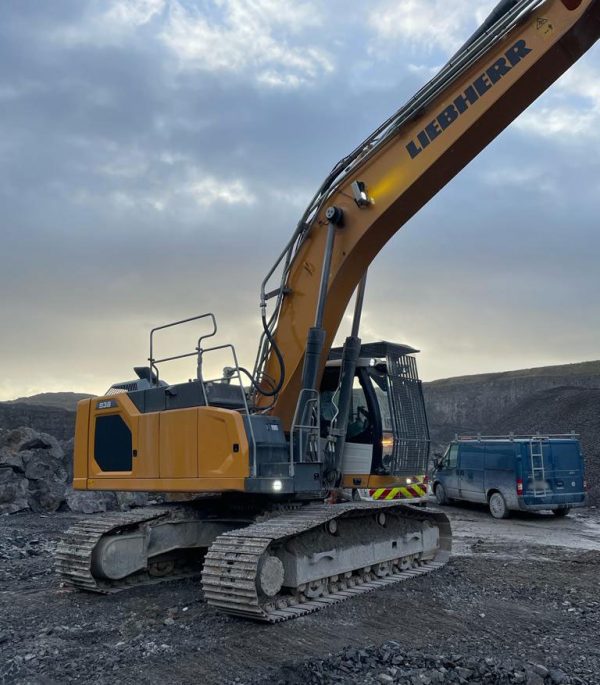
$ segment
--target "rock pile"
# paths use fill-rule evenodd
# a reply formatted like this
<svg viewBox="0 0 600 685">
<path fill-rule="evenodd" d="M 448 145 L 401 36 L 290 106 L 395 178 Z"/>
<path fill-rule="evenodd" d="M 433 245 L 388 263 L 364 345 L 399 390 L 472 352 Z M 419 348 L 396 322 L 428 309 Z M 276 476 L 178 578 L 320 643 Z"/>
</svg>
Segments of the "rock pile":
<svg viewBox="0 0 600 685">
<path fill-rule="evenodd" d="M 336 683 L 350 683 L 370 685 L 435 685 L 479 683 L 508 685 L 512 684 L 533 685 L 586 685 L 586 681 L 574 675 L 569 675 L 560 669 L 540 664 L 504 661 L 496 657 L 468 657 L 460 655 L 438 656 L 420 652 L 405 653 L 397 642 L 390 641 L 379 647 L 351 648 L 325 659 L 279 669 L 260 683 L 276 683 L 280 685 L 328 685 Z"/>
<path fill-rule="evenodd" d="M 0 430 L 0 515 L 29 510 L 38 513 L 52 513 L 64 508 L 76 512 L 93 513 L 116 509 L 123 509 L 133 506 L 142 506 L 147 503 L 147 495 L 140 493 L 123 493 L 74 491 L 71 486 L 72 470 L 73 440 L 60 442 L 49 434 L 38 432 L 26 426 L 12 430 Z"/>
</svg>

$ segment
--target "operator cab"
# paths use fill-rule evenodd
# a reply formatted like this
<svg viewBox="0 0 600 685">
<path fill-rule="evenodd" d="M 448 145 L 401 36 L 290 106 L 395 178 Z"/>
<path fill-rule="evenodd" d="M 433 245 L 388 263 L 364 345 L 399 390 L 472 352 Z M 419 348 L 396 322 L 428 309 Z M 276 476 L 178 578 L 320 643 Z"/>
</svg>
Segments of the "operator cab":
<svg viewBox="0 0 600 685">
<path fill-rule="evenodd" d="M 355 374 L 353 394 L 348 418 L 343 471 L 351 486 L 366 487 L 370 476 L 388 476 L 425 473 L 429 454 L 429 433 L 424 404 L 421 382 L 418 377 L 415 356 L 418 350 L 405 345 L 382 342 L 362 345 Z M 320 389 L 320 429 L 322 439 L 327 437 L 330 425 L 337 412 L 336 400 L 341 366 L 342 348 L 333 348 L 329 356 Z"/>
</svg>

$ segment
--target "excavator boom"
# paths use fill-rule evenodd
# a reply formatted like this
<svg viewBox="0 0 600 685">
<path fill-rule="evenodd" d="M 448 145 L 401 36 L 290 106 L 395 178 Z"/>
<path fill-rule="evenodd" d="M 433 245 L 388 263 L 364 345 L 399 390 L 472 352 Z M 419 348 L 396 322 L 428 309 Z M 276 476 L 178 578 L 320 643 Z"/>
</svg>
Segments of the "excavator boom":
<svg viewBox="0 0 600 685">
<path fill-rule="evenodd" d="M 286 373 L 276 400 L 257 396 L 259 406 L 272 405 L 270 412 L 281 418 L 286 429 L 291 425 L 301 385 L 307 335 L 314 322 L 327 239 L 327 208 L 336 207 L 344 212 L 344 224 L 336 231 L 322 324 L 326 334 L 321 370 L 351 296 L 369 265 L 389 239 L 542 93 L 564 73 L 594 44 L 600 35 L 600 0 L 503 0 L 485 24 L 431 82 L 350 155 L 342 160 L 334 169 L 310 205 L 280 263 L 284 271 L 277 293 L 275 310 L 269 321 L 273 345 L 264 337 L 256 364 L 256 376 L 280 379 L 282 366 L 274 348 L 279 350 Z"/>
</svg>

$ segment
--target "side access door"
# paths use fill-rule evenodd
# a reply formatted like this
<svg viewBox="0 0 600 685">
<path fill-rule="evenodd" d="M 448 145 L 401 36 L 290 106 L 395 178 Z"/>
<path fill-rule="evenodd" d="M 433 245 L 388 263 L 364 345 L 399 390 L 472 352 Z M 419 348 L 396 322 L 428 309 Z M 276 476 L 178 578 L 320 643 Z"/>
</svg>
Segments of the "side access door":
<svg viewBox="0 0 600 685">
<path fill-rule="evenodd" d="M 448 497 L 452 499 L 459 499 L 458 480 L 458 476 L 457 472 L 459 445 L 454 443 L 448 449 L 436 474 L 436 478 L 443 486 Z"/>
<path fill-rule="evenodd" d="M 466 442 L 460 445 L 458 467 L 458 478 L 459 498 L 467 501 L 476 502 L 486 502 L 485 487 L 484 489 L 485 444 L 477 442 Z"/>
</svg>

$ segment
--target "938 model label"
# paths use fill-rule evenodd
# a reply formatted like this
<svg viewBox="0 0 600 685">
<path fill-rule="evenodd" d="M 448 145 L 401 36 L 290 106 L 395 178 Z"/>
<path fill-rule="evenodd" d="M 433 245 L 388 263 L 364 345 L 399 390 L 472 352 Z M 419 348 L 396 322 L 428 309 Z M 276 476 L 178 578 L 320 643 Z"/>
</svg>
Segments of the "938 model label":
<svg viewBox="0 0 600 685">
<path fill-rule="evenodd" d="M 97 410 L 102 410 L 107 409 L 114 408 L 118 406 L 118 403 L 114 400 L 105 400 L 97 402 L 96 407 Z"/>
</svg>

